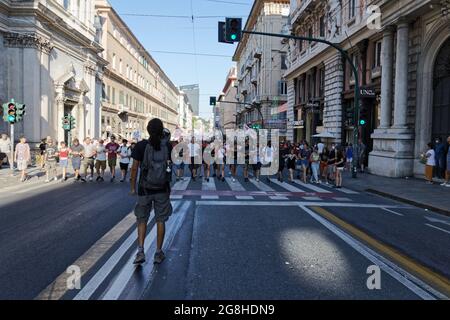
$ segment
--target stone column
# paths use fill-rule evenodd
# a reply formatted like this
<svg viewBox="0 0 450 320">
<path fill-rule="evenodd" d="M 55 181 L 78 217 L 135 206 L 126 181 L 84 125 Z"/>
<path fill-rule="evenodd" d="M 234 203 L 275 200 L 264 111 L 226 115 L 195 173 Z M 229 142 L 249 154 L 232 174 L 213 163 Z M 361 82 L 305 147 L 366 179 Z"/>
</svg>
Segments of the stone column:
<svg viewBox="0 0 450 320">
<path fill-rule="evenodd" d="M 408 91 L 408 53 L 409 45 L 409 23 L 405 21 L 400 21 L 397 27 L 397 45 L 396 62 L 395 85 L 395 97 L 394 120 L 394 124 L 392 128 L 397 129 L 406 129 L 407 113 Z"/>
<path fill-rule="evenodd" d="M 64 85 L 57 85 L 55 89 L 56 89 L 56 110 L 53 114 L 54 119 L 53 120 L 55 131 L 56 136 L 52 137 L 56 142 L 65 140 L 64 139 L 64 130 L 62 127 L 62 119 L 64 116 Z"/>
<path fill-rule="evenodd" d="M 394 43 L 393 38 L 393 28 L 389 26 L 385 29 L 383 33 L 382 48 L 382 68 L 381 91 L 381 121 L 380 128 L 385 129 L 391 127 L 392 109 L 392 96 L 393 74 L 393 47 Z"/>
</svg>

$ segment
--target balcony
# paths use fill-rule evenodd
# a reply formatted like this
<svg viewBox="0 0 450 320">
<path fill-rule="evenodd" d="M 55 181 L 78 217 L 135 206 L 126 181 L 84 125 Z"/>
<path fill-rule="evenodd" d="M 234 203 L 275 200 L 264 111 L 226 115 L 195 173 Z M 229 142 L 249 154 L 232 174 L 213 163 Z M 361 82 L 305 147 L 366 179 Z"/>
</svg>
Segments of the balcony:
<svg viewBox="0 0 450 320">
<path fill-rule="evenodd" d="M 303 20 L 302 19 L 306 16 L 311 14 L 314 7 L 318 2 L 321 2 L 318 0 L 304 0 L 302 4 L 295 9 L 294 9 L 292 14 L 291 15 L 291 20 L 294 25 L 297 21 Z"/>
</svg>

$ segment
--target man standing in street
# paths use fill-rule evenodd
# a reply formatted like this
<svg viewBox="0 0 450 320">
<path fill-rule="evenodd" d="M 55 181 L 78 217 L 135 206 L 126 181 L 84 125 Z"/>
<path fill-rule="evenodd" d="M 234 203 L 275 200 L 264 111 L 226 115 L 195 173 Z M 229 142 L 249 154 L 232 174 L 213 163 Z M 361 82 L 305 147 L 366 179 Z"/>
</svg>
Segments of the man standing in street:
<svg viewBox="0 0 450 320">
<path fill-rule="evenodd" d="M 47 144 L 46 149 L 44 153 L 44 157 L 46 174 L 46 181 L 44 182 L 48 183 L 52 180 L 57 180 L 57 159 L 56 161 L 57 153 L 57 146 L 53 143 L 53 139 L 51 137 L 47 137 L 47 141 L 46 139 Z"/>
<path fill-rule="evenodd" d="M 155 118 L 148 123 L 147 130 L 150 136 L 149 140 L 143 140 L 138 142 L 132 153 L 133 163 L 131 174 L 130 184 L 131 188 L 130 193 L 136 195 L 136 181 L 139 168 L 140 170 L 138 189 L 138 198 L 134 212 L 137 218 L 138 238 L 138 248 L 134 264 L 139 265 L 145 262 L 144 243 L 147 231 L 147 225 L 150 213 L 154 209 L 155 217 L 157 228 L 157 235 L 156 252 L 154 256 L 154 263 L 159 264 L 166 258 L 162 250 L 165 233 L 165 223 L 171 215 L 173 210 L 170 200 L 170 175 L 169 170 L 172 147 L 170 143 L 170 134 L 165 134 L 162 120 Z"/>
<path fill-rule="evenodd" d="M 80 172 L 82 157 L 84 151 L 84 147 L 79 143 L 79 139 L 74 139 L 70 151 L 71 159 L 72 163 L 72 167 L 74 171 L 75 175 L 74 179 L 76 180 L 74 181 L 79 181 L 81 179 Z"/>
<path fill-rule="evenodd" d="M 111 140 L 106 146 L 107 155 L 108 161 L 108 165 L 110 169 L 111 175 L 111 182 L 114 182 L 115 176 L 115 170 L 117 163 L 117 153 L 120 147 L 118 143 L 116 143 L 116 139 L 115 136 L 111 136 Z"/>
<path fill-rule="evenodd" d="M 84 178 L 80 179 L 84 182 L 86 182 L 88 178 L 88 169 L 90 169 L 91 173 L 89 177 L 89 181 L 91 182 L 93 181 L 95 161 L 96 150 L 96 146 L 92 143 L 90 138 L 86 136 L 84 147 L 84 153 L 83 155 L 84 157 L 82 161 L 82 165 L 84 174 Z"/>
<path fill-rule="evenodd" d="M 191 171 L 191 176 L 193 181 L 195 181 L 197 176 L 197 170 L 199 166 L 199 164 L 195 163 L 198 158 L 200 154 L 200 147 L 196 142 L 195 144 L 195 139 L 194 135 L 191 139 L 191 142 L 188 146 L 189 153 L 191 162 L 189 167 Z"/>
<path fill-rule="evenodd" d="M 13 160 L 11 159 L 10 161 L 9 159 L 11 151 L 11 141 L 7 135 L 6 134 L 2 134 L 0 140 L 0 170 L 2 166 L 2 165 L 8 163 L 10 163 L 8 162 Z"/>
</svg>

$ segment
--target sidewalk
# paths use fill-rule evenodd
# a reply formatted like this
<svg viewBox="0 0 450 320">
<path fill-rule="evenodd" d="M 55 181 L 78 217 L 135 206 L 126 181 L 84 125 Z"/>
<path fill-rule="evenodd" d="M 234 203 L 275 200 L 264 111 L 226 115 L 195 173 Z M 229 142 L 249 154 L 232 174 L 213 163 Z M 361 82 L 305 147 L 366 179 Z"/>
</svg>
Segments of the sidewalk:
<svg viewBox="0 0 450 320">
<path fill-rule="evenodd" d="M 20 183 L 20 172 L 16 170 L 15 170 L 13 174 L 11 172 L 10 168 L 5 166 L 4 165 L 0 171 L 0 190 L 5 187 L 8 187 L 16 185 Z M 33 182 L 45 176 L 45 172 L 36 167 L 29 167 L 27 171 L 28 176 L 28 180 L 25 183 Z"/>
<path fill-rule="evenodd" d="M 424 179 L 410 178 L 390 178 L 372 175 L 367 173 L 362 174 L 358 173 L 357 179 L 352 179 L 350 172 L 344 172 L 344 186 L 357 191 L 364 191 L 376 194 L 395 200 L 440 213 L 445 215 L 450 216 L 450 188 L 440 186 L 440 183 L 435 182 L 433 185 L 426 184 Z"/>
</svg>

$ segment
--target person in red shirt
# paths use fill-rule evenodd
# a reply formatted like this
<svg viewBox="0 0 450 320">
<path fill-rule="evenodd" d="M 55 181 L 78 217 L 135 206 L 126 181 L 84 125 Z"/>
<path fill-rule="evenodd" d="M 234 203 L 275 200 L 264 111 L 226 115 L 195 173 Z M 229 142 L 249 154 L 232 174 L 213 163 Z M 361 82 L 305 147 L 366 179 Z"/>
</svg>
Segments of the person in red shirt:
<svg viewBox="0 0 450 320">
<path fill-rule="evenodd" d="M 59 150 L 57 153 L 59 157 L 59 165 L 62 169 L 62 178 L 61 182 L 67 181 L 67 170 L 70 150 L 64 140 L 60 144 L 60 146 Z"/>
<path fill-rule="evenodd" d="M 108 143 L 105 148 L 107 153 L 108 163 L 108 167 L 110 168 L 111 176 L 111 182 L 114 182 L 115 176 L 115 170 L 117 163 L 117 156 L 120 146 L 119 144 L 115 142 L 115 136 L 111 136 L 111 142 Z"/>
</svg>

